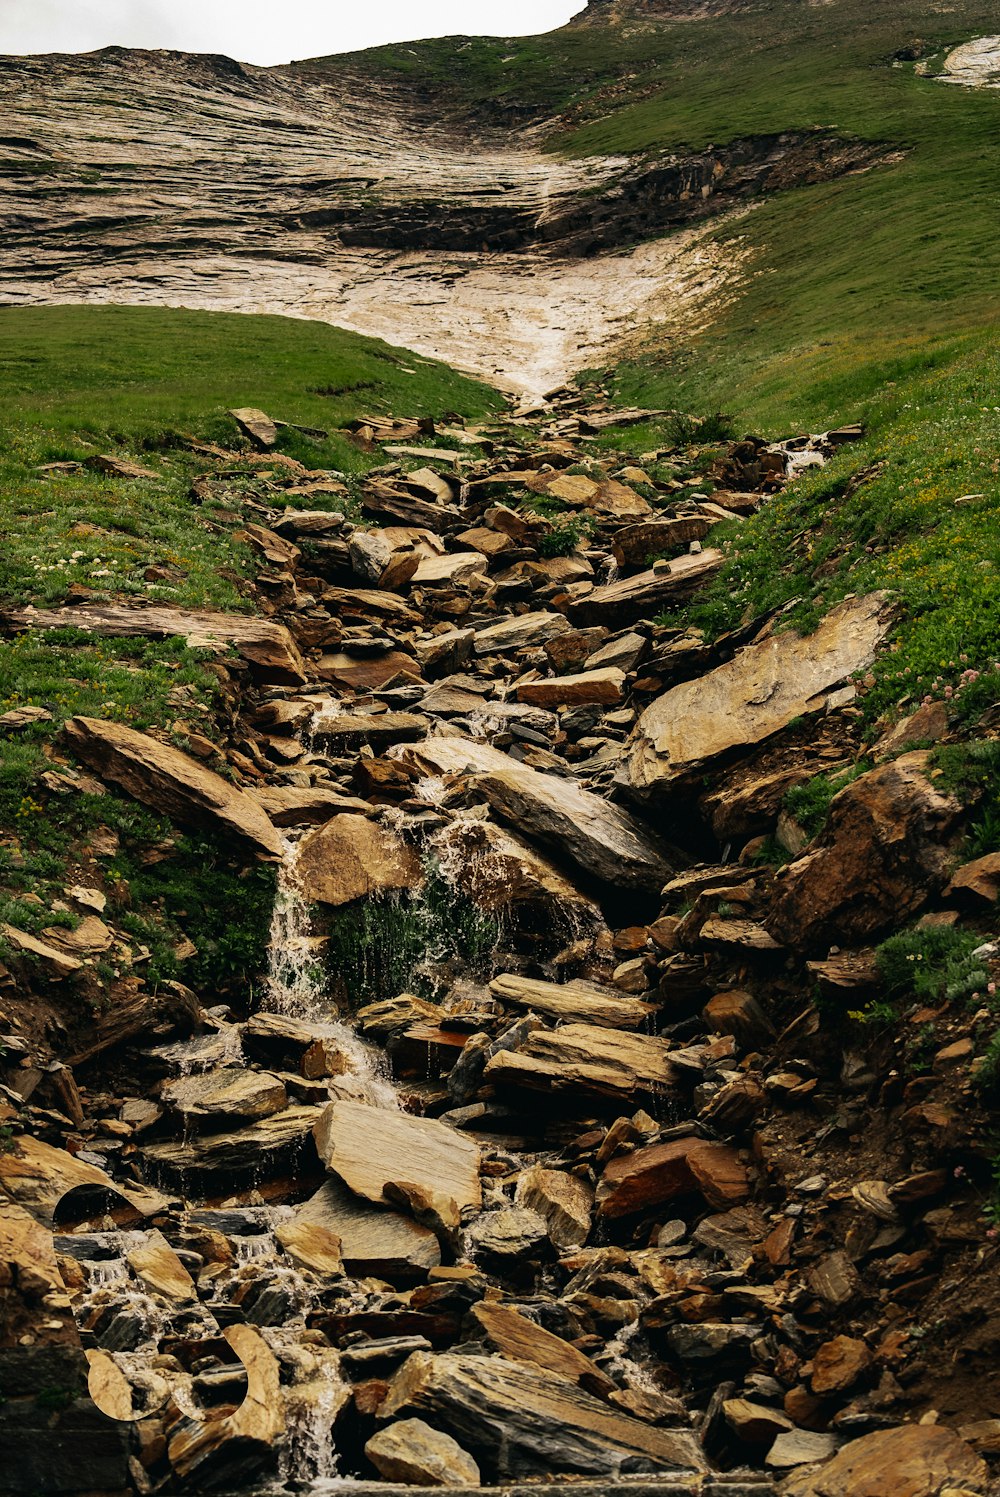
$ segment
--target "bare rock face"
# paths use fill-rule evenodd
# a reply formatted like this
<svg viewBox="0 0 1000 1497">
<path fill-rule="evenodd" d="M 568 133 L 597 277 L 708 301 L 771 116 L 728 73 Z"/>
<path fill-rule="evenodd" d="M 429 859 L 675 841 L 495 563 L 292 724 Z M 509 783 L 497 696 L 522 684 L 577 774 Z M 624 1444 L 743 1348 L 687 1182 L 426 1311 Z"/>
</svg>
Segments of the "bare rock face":
<svg viewBox="0 0 1000 1497">
<path fill-rule="evenodd" d="M 940 793 L 926 776 L 927 752 L 916 751 L 875 769 L 855 780 L 834 798 L 827 827 L 816 846 L 786 870 L 767 925 L 776 938 L 802 949 L 830 942 L 860 944 L 919 909 L 931 891 L 944 883 L 950 865 L 947 836 L 961 812 L 957 800 Z"/>
<path fill-rule="evenodd" d="M 428 1413 L 474 1455 L 489 1480 L 569 1474 L 615 1476 L 622 1472 L 683 1470 L 697 1472 L 707 1469 L 698 1440 L 688 1432 L 655 1428 L 612 1410 L 563 1378 L 519 1362 L 453 1354 L 435 1356 L 420 1352 L 413 1354 L 395 1376 L 379 1412 L 383 1418 L 405 1413 Z"/>
<path fill-rule="evenodd" d="M 355 1193 L 372 1202 L 383 1202 L 386 1183 L 392 1181 L 409 1182 L 427 1191 L 452 1198 L 459 1207 L 480 1207 L 482 1198 L 479 1176 L 479 1148 L 474 1142 L 441 1122 L 351 1102 L 331 1103 L 316 1124 L 314 1135 L 323 1162 Z"/>
<path fill-rule="evenodd" d="M 304 838 L 300 847 L 297 873 L 305 896 L 309 901 L 338 907 L 382 892 L 416 888 L 423 882 L 423 873 L 418 855 L 391 833 L 362 815 L 352 813 L 335 816 L 324 825 Z"/>
<path fill-rule="evenodd" d="M 871 662 L 892 621 L 885 594 L 877 593 L 842 603 L 826 617 L 814 634 L 806 637 L 790 632 L 775 634 L 738 652 L 733 659 L 704 676 L 676 686 L 659 697 L 642 714 L 632 740 L 629 756 L 619 775 L 620 782 L 638 796 L 669 790 L 675 783 L 728 752 L 762 743 L 797 717 L 822 707 L 827 692 Z"/>
<path fill-rule="evenodd" d="M 385 1480 L 421 1486 L 478 1486 L 480 1482 L 479 1467 L 454 1439 L 419 1419 L 412 1418 L 399 1421 L 373 1435 L 365 1445 L 365 1454 Z"/>
<path fill-rule="evenodd" d="M 64 735 L 71 750 L 101 776 L 112 781 L 139 800 L 183 824 L 215 827 L 270 859 L 281 857 L 280 837 L 258 802 L 182 751 L 119 723 L 77 716 L 65 724 Z"/>
</svg>

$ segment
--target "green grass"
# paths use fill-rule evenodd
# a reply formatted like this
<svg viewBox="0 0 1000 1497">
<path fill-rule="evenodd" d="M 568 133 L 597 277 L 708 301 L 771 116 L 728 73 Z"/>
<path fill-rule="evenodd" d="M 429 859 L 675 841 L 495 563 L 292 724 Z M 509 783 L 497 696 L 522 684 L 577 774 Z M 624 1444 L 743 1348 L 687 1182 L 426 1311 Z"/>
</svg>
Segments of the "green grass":
<svg viewBox="0 0 1000 1497">
<path fill-rule="evenodd" d="M 483 416 L 502 403 L 497 393 L 442 366 L 378 342 L 311 322 L 151 309 L 58 307 L 0 310 L 0 502 L 4 539 L 0 560 L 0 605 L 62 603 L 74 588 L 87 587 L 93 599 L 136 599 L 196 608 L 249 609 L 249 587 L 262 562 L 240 536 L 243 500 L 272 497 L 266 480 L 238 476 L 199 504 L 191 496 L 191 479 L 224 466 L 193 454 L 182 442 L 186 434 L 233 449 L 247 448 L 226 410 L 229 406 L 259 405 L 275 417 L 330 431 L 330 439 L 314 443 L 296 432 L 282 432 L 280 448 L 317 469 L 337 469 L 352 479 L 381 459 L 356 449 L 337 429 L 358 415 L 388 411 L 415 416 Z M 99 639 L 62 627 L 0 639 L 0 712 L 27 705 L 44 707 L 53 719 L 0 742 L 0 918 L 32 931 L 55 923 L 51 909 L 94 827 L 107 824 L 120 835 L 121 851 L 108 870 L 111 915 L 152 953 L 144 970 L 152 983 L 179 974 L 218 992 L 249 981 L 264 959 L 273 872 L 243 868 L 237 853 L 211 838 L 177 838 L 169 824 L 123 798 L 44 788 L 42 776 L 60 772 L 59 729 L 70 715 L 85 714 L 164 731 L 182 749 L 190 732 L 216 738 L 221 705 L 213 652 L 188 649 L 182 640 Z M 88 470 L 46 476 L 43 463 L 84 460 L 96 451 L 133 458 L 157 477 L 126 482 Z M 172 952 L 182 935 L 191 936 L 199 953 L 181 968 Z M 266 455 L 248 464 L 249 472 L 269 469 Z M 163 855 L 150 863 L 145 855 L 155 845 Z M 165 569 L 167 576 L 145 577 L 150 568 Z"/>
</svg>

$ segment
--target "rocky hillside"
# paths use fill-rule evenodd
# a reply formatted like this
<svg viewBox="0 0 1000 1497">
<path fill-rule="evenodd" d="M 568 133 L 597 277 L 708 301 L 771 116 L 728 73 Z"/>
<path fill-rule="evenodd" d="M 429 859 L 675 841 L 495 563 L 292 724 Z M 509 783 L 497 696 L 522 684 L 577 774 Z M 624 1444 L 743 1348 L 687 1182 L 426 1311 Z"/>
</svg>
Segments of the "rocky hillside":
<svg viewBox="0 0 1000 1497">
<path fill-rule="evenodd" d="M 375 465 L 358 477 L 307 468 L 278 450 L 279 429 L 263 410 L 234 410 L 226 445 L 199 443 L 190 504 L 226 511 L 260 556 L 244 614 L 75 594 L 58 608 L 7 607 L 3 625 L 23 652 L 46 642 L 79 652 L 176 640 L 202 652 L 218 698 L 174 688 L 184 723 L 143 731 L 93 709 L 65 719 L 35 696 L 0 717 L 5 744 L 45 747 L 22 833 L 7 841 L 7 883 L 46 846 L 45 818 L 68 827 L 61 898 L 21 893 L 4 926 L 2 1115 L 5 1490 L 19 1492 L 242 1490 L 275 1477 L 473 1486 L 522 1480 L 643 1478 L 644 1492 L 845 1496 L 987 1491 L 997 1432 L 993 1098 L 997 1069 L 991 775 L 996 745 L 986 725 L 971 739 L 941 702 L 879 719 L 866 700 L 899 607 L 885 590 L 846 597 L 806 637 L 762 614 L 713 639 L 684 621 L 722 566 L 718 527 L 758 524 L 800 472 L 852 449 L 857 427 L 779 444 L 726 440 L 720 424 L 611 407 L 596 393 L 558 392 L 547 405 L 468 423 L 371 416 L 353 422 L 349 441 Z M 125 455 L 106 454 L 122 486 L 152 481 Z M 262 937 L 220 963 L 227 930 Z"/>
</svg>

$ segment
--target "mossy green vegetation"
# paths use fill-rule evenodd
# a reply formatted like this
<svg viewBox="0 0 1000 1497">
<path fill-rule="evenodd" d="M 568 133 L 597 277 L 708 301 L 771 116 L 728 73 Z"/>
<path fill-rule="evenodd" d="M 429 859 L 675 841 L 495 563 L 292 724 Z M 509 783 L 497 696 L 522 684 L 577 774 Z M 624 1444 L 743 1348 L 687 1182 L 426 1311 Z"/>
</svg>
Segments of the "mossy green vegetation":
<svg viewBox="0 0 1000 1497">
<path fill-rule="evenodd" d="M 914 929 L 891 936 L 877 950 L 877 968 L 887 996 L 894 1001 L 910 998 L 927 1004 L 967 998 L 979 987 L 985 987 L 988 981 L 988 972 L 982 960 L 974 954 L 983 945 L 983 938 L 974 931 L 940 925 Z"/>
<path fill-rule="evenodd" d="M 848 595 L 884 588 L 899 602 L 900 616 L 893 645 L 865 676 L 863 704 L 868 722 L 929 699 L 947 701 L 959 719 L 974 723 L 986 706 L 1000 698 L 1000 525 L 1000 409 L 993 394 L 1000 374 L 1000 356 L 982 337 L 943 366 L 910 372 L 846 414 L 860 416 L 867 425 L 866 441 L 843 448 L 826 468 L 809 471 L 745 521 L 732 522 L 712 533 L 727 546 L 726 565 L 692 609 L 693 620 L 713 635 L 749 618 L 780 611 L 782 624 L 810 630 L 827 609 Z"/>
<path fill-rule="evenodd" d="M 427 862 L 425 887 L 413 895 L 389 896 L 363 901 L 316 923 L 328 936 L 324 957 L 333 991 L 352 1009 L 408 991 L 433 999 L 460 968 L 466 974 L 488 976 L 490 959 L 497 948 L 502 930 L 498 917 L 480 909 L 445 879 L 432 859 Z"/>
<path fill-rule="evenodd" d="M 236 449 L 243 444 L 227 408 L 255 404 L 276 417 L 331 432 L 322 442 L 283 429 L 279 447 L 313 467 L 357 475 L 379 460 L 349 442 L 338 428 L 365 413 L 481 417 L 502 403 L 498 394 L 444 366 L 340 330 L 290 319 L 112 307 L 0 308 L 0 505 L 5 533 L 0 565 L 0 605 L 58 605 L 84 588 L 93 601 L 131 599 L 184 607 L 247 611 L 250 584 L 261 563 L 242 535 L 240 507 L 244 496 L 261 497 L 250 479 L 232 478 L 216 500 L 194 497 L 191 479 L 211 468 L 190 448 L 190 438 Z M 80 790 L 59 751 L 59 730 L 67 718 L 79 713 L 159 730 L 183 749 L 192 731 L 211 741 L 225 718 L 216 654 L 172 640 L 97 638 L 76 628 L 10 633 L 0 641 L 0 713 L 27 706 L 44 708 L 50 719 L 0 739 L 0 918 L 32 932 L 61 923 L 50 904 L 62 897 L 74 861 L 94 828 L 107 827 L 119 838 L 119 851 L 107 868 L 110 916 L 149 950 L 143 970 L 151 983 L 179 975 L 220 993 L 246 982 L 262 967 L 274 879 L 270 869 L 244 868 L 234 850 L 209 838 L 191 839 L 127 799 Z M 137 461 L 157 476 L 129 481 L 77 466 L 97 451 Z M 182 964 L 174 954 L 185 935 L 198 950 Z"/>
</svg>

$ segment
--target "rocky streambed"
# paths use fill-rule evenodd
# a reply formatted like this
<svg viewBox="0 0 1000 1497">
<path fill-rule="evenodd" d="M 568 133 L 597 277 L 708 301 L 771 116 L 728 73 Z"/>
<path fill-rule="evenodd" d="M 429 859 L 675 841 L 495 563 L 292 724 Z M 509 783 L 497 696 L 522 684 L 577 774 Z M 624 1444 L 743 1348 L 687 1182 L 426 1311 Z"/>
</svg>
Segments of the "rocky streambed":
<svg viewBox="0 0 1000 1497">
<path fill-rule="evenodd" d="M 63 734 L 63 768 L 220 836 L 278 870 L 268 972 L 235 1002 L 176 983 L 114 989 L 75 1048 L 48 1045 L 29 1022 L 34 993 L 71 992 L 102 954 L 130 940 L 109 914 L 100 847 L 67 897 L 82 919 L 35 936 L 8 927 L 3 1015 L 0 1263 L 3 1477 L 7 1492 L 192 1492 L 373 1483 L 470 1487 L 574 1480 L 575 1490 L 890 1497 L 988 1490 L 987 1457 L 1000 1447 L 990 1349 L 998 1330 L 979 1185 L 989 1161 L 989 1124 L 971 1100 L 972 1021 L 946 1008 L 918 1015 L 929 1063 L 916 1077 L 900 1070 L 895 1036 L 840 1021 L 879 997 L 873 944 L 908 918 L 981 929 L 984 985 L 998 960 L 987 930 L 996 859 L 954 868 L 963 808 L 928 776 L 925 742 L 950 732 L 942 709 L 885 732 L 812 841 L 783 805 L 787 789 L 860 757 L 863 676 L 892 627 L 888 598 L 850 596 L 806 639 L 759 618 L 714 643 L 682 622 L 685 604 L 722 564 L 713 527 L 752 513 L 798 471 L 860 435 L 854 428 L 786 443 L 643 451 L 643 419 L 566 390 L 478 430 L 372 417 L 354 433 L 388 459 L 363 481 L 361 524 L 346 519 L 340 479 L 279 458 L 265 412 L 235 412 L 258 476 L 231 498 L 263 559 L 254 618 L 80 601 L 65 613 L 95 635 L 179 635 L 219 649 L 219 669 L 239 683 L 224 750 L 193 732 L 187 749 L 107 720 L 73 718 Z M 622 460 L 587 443 L 608 425 L 635 422 L 636 456 Z M 207 450 L 194 497 L 225 489 L 236 453 Z M 15 633 L 41 618 L 23 609 L 3 619 Z M 14 735 L 42 708 L 0 719 Z"/>
</svg>

